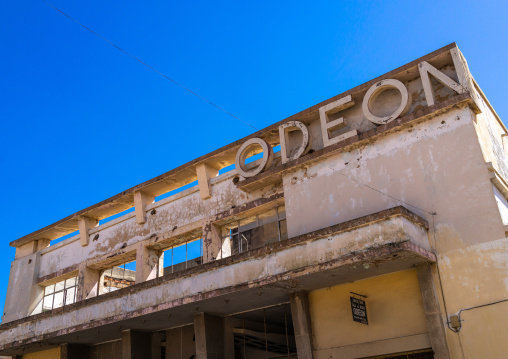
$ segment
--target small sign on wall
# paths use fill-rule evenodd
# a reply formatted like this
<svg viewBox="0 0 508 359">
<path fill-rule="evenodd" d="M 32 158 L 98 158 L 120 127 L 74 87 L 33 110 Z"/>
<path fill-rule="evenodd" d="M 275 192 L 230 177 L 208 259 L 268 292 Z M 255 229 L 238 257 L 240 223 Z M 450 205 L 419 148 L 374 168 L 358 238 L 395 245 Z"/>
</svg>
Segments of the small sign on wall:
<svg viewBox="0 0 508 359">
<path fill-rule="evenodd" d="M 368 325 L 368 322 L 366 306 L 365 300 L 358 298 L 359 297 L 366 298 L 366 296 L 351 292 L 354 296 L 351 296 L 350 298 L 353 321 L 364 324 Z"/>
</svg>

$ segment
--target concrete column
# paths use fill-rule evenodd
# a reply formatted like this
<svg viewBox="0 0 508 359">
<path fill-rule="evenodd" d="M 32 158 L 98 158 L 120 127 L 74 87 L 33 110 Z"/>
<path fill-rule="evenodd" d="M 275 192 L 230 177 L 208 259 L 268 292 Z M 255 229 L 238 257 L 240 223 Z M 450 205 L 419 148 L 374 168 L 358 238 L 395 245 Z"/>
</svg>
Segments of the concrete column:
<svg viewBox="0 0 508 359">
<path fill-rule="evenodd" d="M 235 328 L 236 327 L 234 319 L 230 317 L 226 317 L 225 319 L 224 317 L 224 328 L 225 326 L 224 335 L 224 359 L 235 359 L 235 348 L 233 328 Z"/>
<path fill-rule="evenodd" d="M 60 359 L 88 359 L 89 357 L 89 348 L 87 345 L 77 344 L 64 344 L 60 346 Z"/>
<path fill-rule="evenodd" d="M 309 300 L 307 292 L 299 292 L 290 294 L 290 303 L 292 315 L 297 352 L 298 359 L 313 359 L 313 354 L 312 335 Z"/>
<path fill-rule="evenodd" d="M 199 313 L 194 316 L 195 341 L 196 351 L 196 359 L 209 359 L 224 358 L 225 353 L 224 346 L 224 332 L 225 326 L 223 317 L 213 315 L 205 313 Z"/>
<path fill-rule="evenodd" d="M 449 359 L 450 357 L 449 351 L 446 339 L 446 333 L 442 315 L 435 288 L 430 264 L 424 264 L 417 267 L 417 272 L 419 284 L 423 301 L 423 305 L 426 316 L 430 339 L 435 359 Z"/>
<path fill-rule="evenodd" d="M 224 255 L 222 245 L 222 241 L 220 233 L 218 228 L 209 221 L 205 221 L 203 225 L 203 263 L 207 263 L 217 259 L 220 259 L 231 255 L 230 251 Z"/>
<path fill-rule="evenodd" d="M 166 339 L 166 334 L 163 330 L 163 332 L 158 332 L 152 333 L 151 338 L 151 359 L 161 359 L 161 343 L 165 341 Z"/>
<path fill-rule="evenodd" d="M 89 268 L 85 263 L 81 263 L 79 269 L 78 280 L 76 301 L 80 301 L 89 298 L 94 297 L 98 295 L 100 274 L 100 271 L 95 269 Z"/>
<path fill-rule="evenodd" d="M 159 272 L 163 270 L 163 257 L 161 257 L 159 251 L 150 248 L 143 245 L 141 242 L 136 249 L 136 272 L 135 283 L 140 283 L 149 280 L 157 278 Z"/>
<path fill-rule="evenodd" d="M 148 194 L 144 192 L 139 191 L 134 193 L 134 201 L 136 220 L 138 224 L 143 224 L 147 221 L 146 214 L 146 206 L 154 202 L 155 196 Z"/>
<path fill-rule="evenodd" d="M 165 358 L 168 359 L 182 358 L 186 359 L 190 358 L 196 354 L 195 342 L 194 327 L 195 326 L 191 325 L 186 326 L 172 329 L 166 331 L 166 354 Z"/>
<path fill-rule="evenodd" d="M 198 182 L 198 186 L 200 193 L 200 195 L 203 200 L 211 198 L 211 194 L 210 179 L 217 176 L 219 171 L 215 168 L 210 166 L 205 163 L 201 163 L 196 165 L 196 169 Z"/>
<path fill-rule="evenodd" d="M 151 347 L 152 343 L 151 338 L 151 333 L 136 331 L 130 329 L 122 331 L 122 359 L 146 359 L 151 357 Z"/>
<path fill-rule="evenodd" d="M 25 256 L 12 262 L 11 267 L 5 305 L 2 320 L 4 323 L 25 317 L 31 314 L 37 305 L 43 298 L 43 288 L 38 284 L 40 257 L 40 253 L 37 252 L 33 254 Z"/>
<path fill-rule="evenodd" d="M 89 230 L 95 227 L 99 224 L 99 220 L 96 219 L 83 216 L 78 219 L 78 226 L 80 238 L 81 245 L 86 247 L 89 243 Z"/>
</svg>

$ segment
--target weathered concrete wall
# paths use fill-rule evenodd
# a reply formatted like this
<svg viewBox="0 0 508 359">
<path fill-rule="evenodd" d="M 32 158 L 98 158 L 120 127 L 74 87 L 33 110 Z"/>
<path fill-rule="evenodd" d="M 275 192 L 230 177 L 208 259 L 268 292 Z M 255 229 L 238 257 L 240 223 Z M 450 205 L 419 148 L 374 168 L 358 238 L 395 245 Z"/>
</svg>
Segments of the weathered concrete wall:
<svg viewBox="0 0 508 359">
<path fill-rule="evenodd" d="M 504 230 L 483 155 L 476 135 L 475 114 L 467 108 L 453 110 L 407 129 L 379 139 L 375 142 L 353 151 L 334 156 L 284 176 L 284 187 L 289 235 L 292 236 L 399 204 L 396 198 L 416 207 L 409 207 L 431 223 L 431 247 L 439 253 L 441 276 L 448 313 L 453 314 L 464 308 L 508 298 L 508 262 L 504 245 Z M 464 344 L 464 349 L 469 345 L 472 353 L 495 356 L 504 350 L 503 344 L 492 347 L 487 343 L 493 343 L 486 333 L 492 331 L 503 334 L 508 332 L 507 324 L 485 322 L 478 318 L 477 324 L 489 328 L 478 342 L 487 344 Z M 453 357 L 461 357 L 457 335 L 447 330 L 448 341 L 453 344 Z M 503 155 L 496 157 L 501 172 L 506 162 Z M 503 306 L 498 306 L 499 315 L 508 315 Z M 327 188 L 327 195 L 323 195 L 323 188 Z M 428 212 L 437 212 L 434 217 Z M 477 315 L 469 312 L 469 317 Z"/>
<path fill-rule="evenodd" d="M 112 296 L 108 299 L 92 302 L 86 306 L 67 311 L 55 313 L 51 316 L 22 323 L 10 329 L 0 332 L 0 341 L 6 343 L 31 337 L 29 329 L 41 335 L 61 330 L 61 334 L 65 333 L 66 329 L 86 323 L 90 323 L 117 316 L 127 318 L 131 312 L 143 309 L 144 314 L 165 309 L 191 301 L 193 297 L 223 288 L 233 288 L 241 284 L 250 286 L 266 277 L 272 277 L 293 270 L 299 270 L 300 276 L 307 273 L 301 269 L 325 263 L 344 254 L 378 247 L 384 244 L 410 241 L 417 244 L 428 244 L 427 230 L 401 216 L 397 216 L 337 234 L 314 240 L 290 247 L 281 252 L 269 253 L 263 258 L 257 257 L 218 268 L 212 271 L 199 272 L 191 276 L 164 282 L 158 285 L 132 292 L 127 296 Z"/>
<path fill-rule="evenodd" d="M 334 138 L 357 130 L 361 135 L 349 146 L 325 153 L 330 141 L 325 139 L 319 106 L 301 113 L 301 121 L 308 126 L 312 152 L 324 155 L 293 167 L 281 165 L 280 157 L 273 161 L 271 178 L 262 178 L 248 189 L 248 179 L 240 178 L 238 188 L 233 182 L 236 171 L 209 180 L 215 169 L 200 163 L 200 185 L 156 203 L 146 205 L 145 213 L 129 214 L 89 231 L 89 245 L 82 247 L 78 236 L 46 249 L 26 244 L 20 246 L 11 275 L 5 321 L 23 317 L 35 300 L 33 289 L 28 297 L 17 303 L 12 299 L 21 293 L 18 284 L 89 265 L 96 265 L 112 254 L 130 256 L 154 238 L 182 228 L 206 228 L 216 215 L 247 203 L 265 199 L 275 193 L 284 193 L 289 238 L 403 204 L 430 223 L 430 232 L 401 218 L 396 218 L 290 248 L 280 252 L 195 274 L 131 292 L 126 297 L 112 296 L 72 310 L 57 312 L 34 323 L 27 321 L 1 334 L 1 343 L 27 338 L 29 330 L 44 334 L 111 317 L 124 318 L 134 311 L 166 309 L 184 298 L 192 298 L 201 293 L 252 282 L 292 270 L 300 270 L 349 253 L 388 243 L 408 240 L 437 254 L 438 266 L 432 268 L 443 320 L 449 315 L 464 309 L 496 302 L 508 298 L 508 278 L 507 241 L 486 162 L 491 162 L 501 179 L 508 179 L 505 130 L 486 101 L 477 95 L 464 62 L 456 61 L 460 54 L 456 48 L 444 52 L 428 59 L 455 82 L 431 79 L 434 90 L 432 97 L 419 76 L 425 63 L 417 63 L 389 75 L 390 80 L 398 79 L 407 87 L 410 99 L 409 114 L 399 127 L 379 126 L 368 120 L 361 101 L 371 86 L 381 86 L 379 79 L 350 93 L 352 106 L 342 111 L 328 114 L 330 122 L 344 117 L 344 125 L 329 135 Z M 327 317 L 333 301 L 344 296 L 341 286 L 313 293 L 316 304 L 314 340 L 318 357 L 386 354 L 390 352 L 428 347 L 429 341 L 421 318 L 422 312 L 420 293 L 415 293 L 414 270 L 350 284 L 359 291 L 377 288 L 372 305 L 380 305 L 387 314 L 399 308 L 405 316 L 393 315 L 368 327 L 348 329 L 352 323 L 340 325 L 344 317 Z M 508 331 L 506 322 L 497 319 L 508 317 L 507 304 L 502 303 L 463 312 L 465 320 L 459 333 L 445 330 L 452 358 L 473 357 L 502 357 L 506 351 L 503 339 Z M 401 95 L 393 89 L 382 93 L 366 108 L 377 116 L 388 116 L 399 106 Z M 19 269 L 34 250 L 39 250 L 40 262 L 24 275 Z M 289 133 L 288 146 L 290 155 L 296 151 L 302 137 L 299 131 Z M 214 260 L 221 244 L 211 235 L 213 250 L 205 250 L 205 262 Z M 262 134 L 272 146 L 276 143 L 276 128 Z M 344 335 L 334 339 L 329 335 L 337 325 Z M 349 310 L 349 303 L 336 306 L 339 311 Z M 361 334 L 370 341 L 360 343 Z M 401 298 L 408 299 L 396 307 Z M 179 181 L 187 183 L 181 175 Z"/>
<path fill-rule="evenodd" d="M 314 359 L 334 358 L 349 359 L 421 349 L 431 348 L 425 315 L 423 311 L 420 290 L 415 270 L 409 270 L 315 291 L 310 293 L 310 301 L 312 324 L 312 328 L 314 335 Z M 358 323 L 352 320 L 350 301 L 351 292 L 367 295 L 366 302 L 369 325 Z"/>
<path fill-rule="evenodd" d="M 39 269 L 41 257 L 40 253 L 35 253 L 16 260 L 12 263 L 9 277 L 9 281 L 3 318 L 1 319 L 5 322 L 9 321 L 30 315 L 36 305 L 42 298 L 43 294 L 43 290 L 36 284 L 39 277 Z"/>
<path fill-rule="evenodd" d="M 504 179 L 508 179 L 508 134 L 504 125 L 500 123 L 500 119 L 491 107 L 487 99 L 482 96 L 480 100 L 478 101 L 482 112 L 476 116 L 475 127 L 478 135 L 478 139 L 484 156 L 485 162 L 491 162 L 496 170 L 502 175 Z"/>
<path fill-rule="evenodd" d="M 212 189 L 213 197 L 203 201 L 200 197 L 197 186 L 176 195 L 147 206 L 147 222 L 141 225 L 136 222 L 134 212 L 91 230 L 90 237 L 94 238 L 99 235 L 97 240 L 91 240 L 88 246 L 82 247 L 76 237 L 56 245 L 54 250 L 52 246 L 41 252 L 40 276 L 44 276 L 73 265 L 102 255 L 106 255 L 149 238 L 154 235 L 170 232 L 176 227 L 190 226 L 194 223 L 196 227 L 200 227 L 202 220 L 212 215 L 272 193 L 277 190 L 272 188 L 248 194 L 237 189 L 232 182 L 234 173 L 227 173 L 222 181 L 212 181 Z M 154 215 L 150 214 L 154 209 L 157 211 Z"/>
</svg>

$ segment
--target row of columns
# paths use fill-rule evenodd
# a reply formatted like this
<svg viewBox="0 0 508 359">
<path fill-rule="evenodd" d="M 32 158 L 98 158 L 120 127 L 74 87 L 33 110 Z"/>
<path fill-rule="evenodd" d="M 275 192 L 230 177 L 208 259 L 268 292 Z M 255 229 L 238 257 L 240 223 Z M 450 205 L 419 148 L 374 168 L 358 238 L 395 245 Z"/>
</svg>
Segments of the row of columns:
<svg viewBox="0 0 508 359">
<path fill-rule="evenodd" d="M 188 358 L 195 354 L 195 359 L 216 359 L 221 358 L 234 359 L 234 340 L 226 337 L 226 318 L 208 313 L 197 313 L 194 317 L 194 325 L 169 330 L 164 333 L 153 333 L 127 329 L 122 332 L 122 359 L 161 359 L 161 341 L 166 340 L 166 358 Z M 312 336 L 310 319 L 308 295 L 305 291 L 289 295 L 297 349 L 299 359 L 312 359 Z M 90 351 L 88 346 L 79 344 L 65 344 L 60 347 L 60 359 L 89 359 Z"/>
<path fill-rule="evenodd" d="M 123 330 L 122 335 L 122 359 L 142 359 L 150 358 L 161 359 L 161 342 L 165 340 L 166 344 L 166 358 L 188 358 L 195 354 L 195 359 L 224 358 L 234 358 L 234 340 L 228 336 L 227 318 L 207 313 L 195 313 L 193 326 L 182 327 L 159 333 L 152 333 L 133 330 Z M 450 355 L 446 339 L 446 331 L 434 281 L 431 265 L 425 264 L 417 267 L 418 280 L 423 301 L 423 308 L 427 318 L 430 339 L 435 359 L 449 359 Z M 309 299 L 307 292 L 290 293 L 290 303 L 296 347 L 299 359 L 313 359 L 313 346 Z M 66 344 L 61 346 L 61 359 L 73 358 L 78 359 L 85 359 L 89 357 L 89 349 L 86 345 Z"/>
</svg>

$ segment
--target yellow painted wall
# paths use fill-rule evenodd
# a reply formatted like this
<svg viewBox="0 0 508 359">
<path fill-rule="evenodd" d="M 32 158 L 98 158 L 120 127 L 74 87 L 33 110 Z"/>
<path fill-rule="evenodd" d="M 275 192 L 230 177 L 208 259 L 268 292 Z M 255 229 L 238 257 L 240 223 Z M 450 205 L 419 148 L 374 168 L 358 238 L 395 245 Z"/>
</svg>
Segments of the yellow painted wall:
<svg viewBox="0 0 508 359">
<path fill-rule="evenodd" d="M 424 312 L 416 270 L 408 270 L 311 292 L 309 296 L 315 354 L 316 358 L 355 358 L 364 356 L 388 354 L 400 351 L 421 349 L 430 347 L 426 318 Z M 350 291 L 367 295 L 366 304 L 369 324 L 365 325 L 353 321 L 350 304 Z"/>
<path fill-rule="evenodd" d="M 60 348 L 54 348 L 56 349 L 52 349 L 38 352 L 24 355 L 23 354 L 22 359 L 60 359 Z"/>
</svg>

